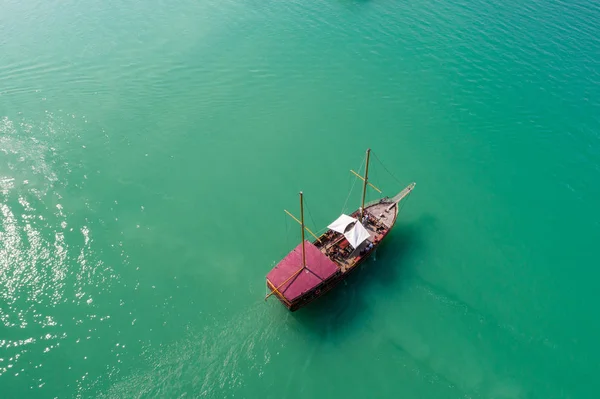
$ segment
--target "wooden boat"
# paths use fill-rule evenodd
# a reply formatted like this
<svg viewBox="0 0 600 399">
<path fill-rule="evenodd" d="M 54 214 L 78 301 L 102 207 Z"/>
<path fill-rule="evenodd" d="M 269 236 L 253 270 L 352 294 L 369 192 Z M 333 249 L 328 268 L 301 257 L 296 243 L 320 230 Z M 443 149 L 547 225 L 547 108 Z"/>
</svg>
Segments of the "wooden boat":
<svg viewBox="0 0 600 399">
<path fill-rule="evenodd" d="M 399 210 L 399 203 L 411 193 L 416 184 L 412 183 L 392 198 L 385 197 L 365 205 L 366 190 L 368 185 L 380 193 L 379 189 L 369 182 L 368 177 L 370 148 L 366 154 L 365 176 L 350 171 L 363 181 L 361 207 L 349 215 L 343 214 L 330 224 L 326 232 L 318 236 L 305 226 L 304 215 L 303 193 L 300 191 L 300 221 L 287 211 L 284 211 L 301 225 L 302 241 L 267 274 L 266 281 L 268 291 L 265 300 L 274 295 L 291 311 L 295 311 L 326 293 L 346 277 L 376 250 L 395 224 Z M 305 230 L 314 237 L 314 241 L 305 240 Z"/>
</svg>

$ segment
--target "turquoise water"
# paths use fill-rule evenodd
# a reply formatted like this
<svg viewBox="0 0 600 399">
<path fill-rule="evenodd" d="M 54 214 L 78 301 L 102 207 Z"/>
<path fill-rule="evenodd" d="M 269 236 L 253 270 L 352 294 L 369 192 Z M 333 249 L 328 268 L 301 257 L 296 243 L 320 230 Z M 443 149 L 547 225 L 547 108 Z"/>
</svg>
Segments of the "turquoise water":
<svg viewBox="0 0 600 399">
<path fill-rule="evenodd" d="M 600 9 L 593 1 L 427 1 L 416 3 L 387 0 L 279 1 L 71 1 L 7 0 L 0 9 L 0 390 L 1 398 L 143 397 L 276 398 L 344 397 L 357 398 L 589 398 L 597 396 L 600 349 L 597 289 L 600 231 Z M 366 147 L 373 148 L 372 181 L 390 195 L 414 180 L 418 184 L 387 243 L 348 282 L 307 308 L 291 315 L 276 301 L 263 302 L 265 273 L 299 241 L 299 229 L 283 212 L 284 208 L 298 214 L 298 190 L 305 191 L 309 226 L 318 231 L 339 215 L 354 180 L 347 169 L 360 167 Z M 355 188 L 346 208 L 357 208 L 361 195 Z"/>
</svg>

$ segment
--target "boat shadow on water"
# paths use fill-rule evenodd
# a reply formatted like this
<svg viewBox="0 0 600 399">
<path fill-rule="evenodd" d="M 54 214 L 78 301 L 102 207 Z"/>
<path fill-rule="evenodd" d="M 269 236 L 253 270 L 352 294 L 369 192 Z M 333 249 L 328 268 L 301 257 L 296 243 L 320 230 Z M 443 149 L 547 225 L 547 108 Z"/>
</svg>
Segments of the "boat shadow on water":
<svg viewBox="0 0 600 399">
<path fill-rule="evenodd" d="M 299 329 L 305 329 L 314 334 L 325 337 L 330 335 L 338 338 L 363 328 L 365 324 L 361 322 L 369 318 L 369 314 L 377 305 L 377 298 L 373 291 L 378 291 L 377 295 L 384 295 L 392 289 L 396 291 L 405 287 L 405 283 L 415 272 L 416 264 L 415 255 L 427 248 L 429 244 L 426 238 L 431 236 L 431 230 L 435 228 L 436 220 L 432 215 L 424 215 L 410 223 L 399 223 L 392 231 L 386 241 L 382 243 L 375 254 L 337 286 L 325 295 L 304 308 L 292 313 L 292 317 L 300 325 Z"/>
</svg>

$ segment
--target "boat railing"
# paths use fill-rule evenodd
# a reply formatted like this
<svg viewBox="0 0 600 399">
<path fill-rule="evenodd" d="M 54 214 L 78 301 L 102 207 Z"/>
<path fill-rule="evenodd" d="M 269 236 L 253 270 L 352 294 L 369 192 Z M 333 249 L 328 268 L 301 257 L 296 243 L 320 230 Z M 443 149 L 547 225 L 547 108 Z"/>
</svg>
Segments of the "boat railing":
<svg viewBox="0 0 600 399">
<path fill-rule="evenodd" d="M 365 204 L 365 208 L 367 208 L 370 206 L 375 205 L 380 203 L 384 203 L 388 201 L 389 201 L 389 197 L 384 197 L 382 198 L 370 201 L 366 203 Z"/>
</svg>

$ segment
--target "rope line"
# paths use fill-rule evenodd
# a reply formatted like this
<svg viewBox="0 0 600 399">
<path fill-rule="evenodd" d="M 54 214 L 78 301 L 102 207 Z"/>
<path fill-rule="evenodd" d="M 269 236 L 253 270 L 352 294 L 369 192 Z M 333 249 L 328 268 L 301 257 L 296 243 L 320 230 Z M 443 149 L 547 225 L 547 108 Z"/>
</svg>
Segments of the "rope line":
<svg viewBox="0 0 600 399">
<path fill-rule="evenodd" d="M 305 204 L 307 206 L 305 206 L 307 210 L 312 223 L 312 225 L 316 227 L 316 224 L 314 220 L 310 211 L 310 209 L 308 205 L 308 203 L 305 198 L 304 200 Z"/>
<path fill-rule="evenodd" d="M 412 189 L 405 198 L 401 201 L 402 203 L 399 208 L 398 210 L 398 214 L 400 214 L 400 213 L 408 200 L 410 197 L 412 193 Z"/>
<path fill-rule="evenodd" d="M 376 153 L 372 152 L 372 153 L 381 165 L 392 177 L 397 182 L 402 185 L 403 183 L 387 168 L 379 158 Z"/>
<path fill-rule="evenodd" d="M 346 209 L 348 201 L 350 197 L 355 186 L 356 182 L 358 178 L 354 177 L 351 189 L 350 190 L 340 213 L 344 213 Z M 366 155 L 363 159 L 363 160 L 359 169 L 359 173 L 360 173 L 366 161 Z"/>
</svg>

